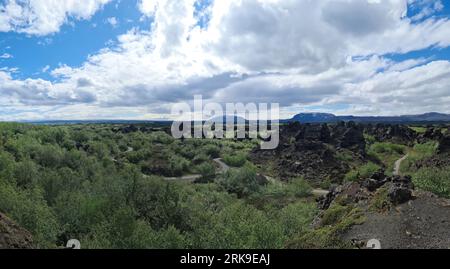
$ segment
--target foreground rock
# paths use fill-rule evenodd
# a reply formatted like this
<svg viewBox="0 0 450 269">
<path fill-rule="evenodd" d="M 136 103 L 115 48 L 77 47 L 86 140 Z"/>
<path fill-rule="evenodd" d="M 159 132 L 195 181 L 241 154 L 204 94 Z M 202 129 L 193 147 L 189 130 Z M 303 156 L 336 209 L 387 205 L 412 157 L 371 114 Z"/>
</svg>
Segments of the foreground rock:
<svg viewBox="0 0 450 269">
<path fill-rule="evenodd" d="M 354 226 L 344 234 L 342 239 L 353 242 L 361 242 L 354 247 L 364 247 L 368 240 L 373 239 L 379 240 L 383 249 L 448 249 L 450 246 L 450 204 L 449 200 L 441 199 L 430 193 L 424 192 L 415 192 L 415 199 L 400 205 L 386 212 L 374 212 L 370 211 L 366 212 L 366 220 L 363 224 Z"/>
<path fill-rule="evenodd" d="M 328 194 L 322 197 L 318 198 L 318 207 L 323 210 L 329 209 L 333 202 L 352 204 L 356 204 L 362 201 L 367 201 L 374 197 L 376 191 L 383 187 L 387 189 L 387 197 L 392 205 L 398 205 L 410 201 L 413 197 L 414 184 L 413 184 L 410 176 L 402 177 L 401 176 L 387 177 L 382 171 L 377 172 L 369 178 L 360 183 L 358 182 L 347 183 L 333 188 Z"/>
<path fill-rule="evenodd" d="M 348 183 L 334 188 L 326 195 L 318 199 L 318 206 L 325 211 L 336 203 L 342 205 L 352 205 L 358 207 L 364 215 L 364 222 L 352 226 L 341 234 L 339 238 L 347 242 L 351 242 L 355 248 L 364 248 L 369 240 L 376 239 L 381 242 L 381 247 L 385 249 L 448 249 L 450 245 L 450 200 L 442 199 L 428 192 L 416 191 L 410 177 L 386 177 L 381 171 L 361 183 Z"/>
<path fill-rule="evenodd" d="M 32 249 L 33 247 L 32 237 L 30 233 L 24 229 L 20 227 L 7 217 L 0 213 L 0 249 Z"/>
</svg>

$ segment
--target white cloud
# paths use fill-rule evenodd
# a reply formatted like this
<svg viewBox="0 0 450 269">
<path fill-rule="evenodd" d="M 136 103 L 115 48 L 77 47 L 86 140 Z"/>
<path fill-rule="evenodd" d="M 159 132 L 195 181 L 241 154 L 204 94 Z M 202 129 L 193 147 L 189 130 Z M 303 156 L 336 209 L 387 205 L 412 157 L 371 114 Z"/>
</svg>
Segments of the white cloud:
<svg viewBox="0 0 450 269">
<path fill-rule="evenodd" d="M 100 8 L 112 0 L 85 0 L 81 1 L 77 0 L 6 0 L 4 4 L 0 4 L 0 32 L 16 31 L 16 32 L 42 36 L 58 32 L 61 26 L 71 18 L 78 20 L 86 20 L 91 18 Z"/>
<path fill-rule="evenodd" d="M 50 69 L 50 66 L 48 65 L 47 65 L 41 70 L 43 73 L 47 73 Z"/>
<path fill-rule="evenodd" d="M 138 4 L 138 6 L 141 12 L 146 15 L 148 16 L 152 16 L 156 10 L 158 2 L 157 0 L 141 0 Z"/>
<path fill-rule="evenodd" d="M 0 59 L 9 59 L 14 57 L 12 55 L 8 53 L 3 53 L 5 54 L 0 55 Z"/>
<path fill-rule="evenodd" d="M 93 55 L 79 68 L 63 66 L 51 71 L 57 82 L 38 80 L 14 80 L 5 70 L 6 77 L 0 85 L 0 95 L 17 104 L 27 104 L 41 110 L 55 104 L 62 105 L 60 109 L 44 114 L 55 118 L 76 117 L 81 106 L 84 110 L 80 117 L 104 118 L 130 114 L 136 118 L 163 114 L 173 102 L 191 100 L 194 94 L 202 94 L 208 99 L 221 102 L 279 102 L 286 107 L 352 105 L 339 113 L 372 114 L 390 114 L 432 111 L 449 112 L 450 62 L 430 59 L 412 59 L 401 62 L 395 62 L 384 57 L 388 53 L 404 53 L 431 47 L 448 47 L 450 43 L 450 20 L 426 15 L 419 22 L 405 16 L 407 0 L 334 0 L 312 1 L 284 0 L 242 0 L 216 1 L 202 13 L 209 19 L 199 26 L 199 18 L 195 17 L 194 0 L 141 0 L 138 5 L 143 15 L 153 17 L 153 24 L 145 31 L 134 29 L 118 37 L 117 42 Z"/>
<path fill-rule="evenodd" d="M 119 22 L 117 18 L 113 17 L 109 17 L 111 18 L 107 18 L 106 22 L 112 26 L 112 27 L 116 27 L 117 26 Z"/>
</svg>

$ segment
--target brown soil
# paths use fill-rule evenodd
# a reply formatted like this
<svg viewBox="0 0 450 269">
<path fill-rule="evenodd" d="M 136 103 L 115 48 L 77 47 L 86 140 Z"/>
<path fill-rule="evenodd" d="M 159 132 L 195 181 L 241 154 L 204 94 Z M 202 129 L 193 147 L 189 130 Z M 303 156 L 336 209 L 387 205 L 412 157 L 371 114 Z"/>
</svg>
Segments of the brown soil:
<svg viewBox="0 0 450 269">
<path fill-rule="evenodd" d="M 366 212 L 366 216 L 367 220 L 362 225 L 354 226 L 343 236 L 343 239 L 350 240 L 354 242 L 366 242 L 371 239 L 376 239 L 380 241 L 382 248 L 387 249 L 450 249 L 450 200 L 441 199 L 430 193 L 426 192 L 417 192 L 414 199 L 406 203 L 393 208 L 386 213 Z"/>
<path fill-rule="evenodd" d="M 20 227 L 7 217 L 0 213 L 0 249 L 32 249 L 33 247 L 32 237 L 30 233 L 24 229 Z"/>
</svg>

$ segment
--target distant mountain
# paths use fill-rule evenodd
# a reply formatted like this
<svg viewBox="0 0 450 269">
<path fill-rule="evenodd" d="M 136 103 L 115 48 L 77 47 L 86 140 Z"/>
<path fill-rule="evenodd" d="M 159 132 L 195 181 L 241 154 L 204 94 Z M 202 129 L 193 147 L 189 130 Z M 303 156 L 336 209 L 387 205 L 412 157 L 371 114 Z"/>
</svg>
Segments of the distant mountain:
<svg viewBox="0 0 450 269">
<path fill-rule="evenodd" d="M 335 115 L 326 113 L 303 113 L 301 114 L 295 115 L 291 120 L 291 121 L 295 121 L 307 123 L 313 123 L 332 122 L 339 121 Z"/>
<path fill-rule="evenodd" d="M 337 116 L 332 114 L 322 113 L 303 113 L 296 115 L 291 119 L 285 120 L 282 122 L 295 122 L 295 121 L 303 123 L 330 123 L 342 121 L 350 121 L 372 123 L 421 123 L 444 122 L 450 122 L 450 114 L 445 114 L 432 112 L 418 115 L 387 116 Z"/>
<path fill-rule="evenodd" d="M 241 122 L 247 122 L 247 120 L 245 118 L 231 115 L 225 115 L 223 116 L 222 117 L 222 122 L 225 123 L 236 123 L 234 124 Z M 218 117 L 214 117 L 208 120 L 212 121 L 220 121 L 221 117 L 222 116 L 216 116 Z"/>
<path fill-rule="evenodd" d="M 337 116 L 333 114 L 325 113 L 303 113 L 295 115 L 294 117 L 290 119 L 280 120 L 281 123 L 295 122 L 308 123 L 332 123 L 342 121 L 351 121 L 365 123 L 431 123 L 450 122 L 450 114 L 445 114 L 433 112 L 424 114 L 414 115 L 388 116 Z M 62 125 L 85 124 L 157 124 L 164 125 L 171 124 L 173 121 L 156 120 L 152 121 L 138 120 L 50 120 L 46 121 L 24 121 L 24 123 L 29 123 L 39 125 Z M 254 121 L 249 121 L 241 117 L 235 116 L 223 116 L 223 122 L 232 122 L 236 123 L 241 122 L 256 122 Z M 213 119 L 220 119 L 220 117 L 212 118 Z"/>
</svg>

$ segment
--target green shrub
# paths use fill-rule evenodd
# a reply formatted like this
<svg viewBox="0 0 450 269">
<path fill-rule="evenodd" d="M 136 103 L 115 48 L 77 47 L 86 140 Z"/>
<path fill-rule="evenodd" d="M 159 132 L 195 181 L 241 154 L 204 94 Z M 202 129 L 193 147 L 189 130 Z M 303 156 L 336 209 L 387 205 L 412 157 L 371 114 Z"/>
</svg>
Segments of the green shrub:
<svg viewBox="0 0 450 269">
<path fill-rule="evenodd" d="M 223 161 L 228 165 L 234 167 L 241 167 L 245 164 L 247 160 L 247 156 L 245 153 L 239 152 L 233 155 L 226 155 L 223 157 Z"/>
<path fill-rule="evenodd" d="M 401 171 L 404 173 L 411 173 L 415 172 L 415 164 L 419 161 L 429 158 L 433 156 L 437 153 L 438 146 L 439 146 L 438 142 L 433 141 L 429 141 L 429 142 L 421 144 L 416 144 L 412 150 L 408 153 L 408 158 L 402 162 L 401 167 Z"/>
<path fill-rule="evenodd" d="M 314 218 L 318 214 L 318 209 L 314 203 L 299 202 L 291 204 L 282 209 L 280 216 L 280 220 L 282 224 L 284 230 L 284 234 L 290 237 L 296 235 L 302 234 L 310 230 L 311 230 L 311 224 Z"/>
<path fill-rule="evenodd" d="M 192 163 L 198 165 L 196 164 L 201 164 L 208 161 L 209 160 L 208 156 L 204 153 L 201 153 L 197 155 L 193 158 Z"/>
<path fill-rule="evenodd" d="M 187 171 L 190 166 L 190 162 L 186 159 L 182 157 L 176 156 L 171 156 L 169 160 L 169 167 L 168 167 L 170 174 L 172 174 L 174 176 L 182 176 L 183 174 L 183 172 Z"/>
<path fill-rule="evenodd" d="M 416 132 L 420 134 L 425 133 L 427 130 L 427 128 L 425 127 L 416 126 L 412 126 L 409 128 Z"/>
<path fill-rule="evenodd" d="M 348 163 L 355 161 L 353 155 L 349 152 L 346 151 L 336 152 L 336 159 L 337 159 L 343 162 Z"/>
<path fill-rule="evenodd" d="M 212 158 L 218 158 L 220 155 L 220 149 L 219 147 L 215 145 L 210 144 L 203 147 L 203 151 Z"/>
<path fill-rule="evenodd" d="M 388 196 L 388 188 L 384 187 L 377 190 L 374 196 L 371 200 L 369 206 L 369 210 L 377 212 L 384 212 L 390 209 L 392 205 L 392 204 Z"/>
<path fill-rule="evenodd" d="M 415 186 L 423 190 L 432 192 L 436 194 L 441 197 L 450 198 L 450 167 L 446 167 L 442 168 L 423 168 L 417 171 L 413 176 L 413 181 Z"/>
<path fill-rule="evenodd" d="M 283 233 L 283 228 L 277 221 L 270 219 L 262 212 L 251 206 L 247 205 L 242 202 L 235 202 L 222 210 L 215 215 L 213 225 L 209 225 L 203 226 L 207 235 L 202 238 L 210 238 L 202 244 L 201 248 L 240 249 L 277 249 L 282 247 L 285 240 Z"/>
<path fill-rule="evenodd" d="M 438 152 L 437 151 L 437 150 L 439 146 L 439 143 L 434 141 L 430 141 L 422 144 L 416 144 L 413 149 L 414 154 L 416 154 L 422 158 L 426 158 L 431 157 Z"/>
<path fill-rule="evenodd" d="M 391 143 L 383 142 L 376 142 L 370 146 L 369 151 L 371 151 L 377 154 L 405 154 L 406 147 L 405 146 Z"/>
<path fill-rule="evenodd" d="M 0 151 L 0 180 L 4 179 L 3 180 L 11 182 L 13 180 L 14 166 L 15 165 L 14 158 L 10 153 L 6 152 Z"/>
<path fill-rule="evenodd" d="M 199 173 L 200 173 L 202 177 L 198 180 L 201 183 L 207 183 L 213 181 L 215 177 L 216 173 L 216 169 L 214 165 L 210 163 L 204 163 L 196 167 Z"/>
<path fill-rule="evenodd" d="M 307 197 L 311 195 L 312 191 L 313 190 L 311 186 L 307 181 L 302 178 L 295 178 L 290 181 L 288 187 L 289 192 L 291 192 L 295 197 L 300 198 Z"/>
<path fill-rule="evenodd" d="M 250 195 L 260 190 L 260 186 L 258 183 L 257 176 L 256 172 L 254 168 L 249 166 L 245 166 L 237 170 L 230 170 L 225 173 L 219 181 L 220 184 L 230 193 L 234 193 L 238 195 L 238 197 L 245 197 Z"/>
<path fill-rule="evenodd" d="M 354 225 L 358 225 L 364 223 L 365 219 L 361 209 L 351 206 L 343 206 L 338 204 L 334 204 L 329 209 L 325 211 L 321 221 L 321 227 L 317 228 L 299 236 L 288 242 L 287 246 L 288 248 L 303 249 L 312 249 L 335 248 L 351 248 L 350 244 L 341 240 L 338 236 L 350 228 Z"/>
<path fill-rule="evenodd" d="M 371 145 L 377 142 L 374 136 L 366 134 L 364 134 L 364 138 L 365 138 L 367 144 L 370 145 Z"/>
<path fill-rule="evenodd" d="M 381 167 L 371 162 L 368 163 L 356 169 L 349 172 L 345 175 L 344 181 L 349 182 L 355 182 L 361 179 L 365 179 L 368 178 L 381 169 Z"/>
</svg>

